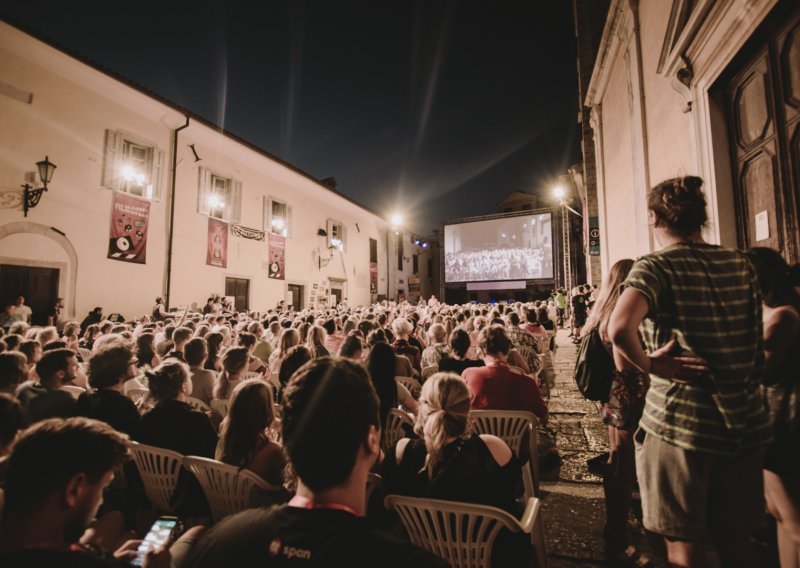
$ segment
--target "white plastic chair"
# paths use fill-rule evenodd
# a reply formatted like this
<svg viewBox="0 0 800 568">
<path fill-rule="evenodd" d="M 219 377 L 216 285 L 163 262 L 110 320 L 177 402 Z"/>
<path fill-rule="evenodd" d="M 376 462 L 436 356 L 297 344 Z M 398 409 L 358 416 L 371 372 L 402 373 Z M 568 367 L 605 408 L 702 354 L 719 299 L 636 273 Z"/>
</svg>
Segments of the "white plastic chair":
<svg viewBox="0 0 800 568">
<path fill-rule="evenodd" d="M 375 489 L 382 485 L 382 478 L 380 475 L 373 473 L 368 473 L 366 488 L 365 506 L 368 506 L 371 497 Z"/>
<path fill-rule="evenodd" d="M 523 468 L 523 479 L 526 499 L 535 496 L 540 498 L 538 456 L 537 419 L 532 413 L 521 411 L 489 410 L 476 410 L 470 412 L 473 431 L 478 434 L 488 434 L 496 436 L 504 441 L 519 458 L 526 449 L 530 456 L 528 467 Z M 528 448 L 524 448 L 527 433 Z"/>
<path fill-rule="evenodd" d="M 427 366 L 422 369 L 422 379 L 426 379 L 437 372 L 438 372 L 438 365 L 429 365 L 431 366 Z"/>
<path fill-rule="evenodd" d="M 284 502 L 288 499 L 288 492 L 281 486 L 273 486 L 251 471 L 206 458 L 194 456 L 185 456 L 182 463 L 198 480 L 207 498 L 215 523 L 227 516 L 253 507 Z M 274 499 L 267 499 L 268 503 L 261 499 L 256 502 L 254 498 L 254 491 L 257 487 Z"/>
<path fill-rule="evenodd" d="M 383 434 L 383 450 L 387 453 L 393 450 L 398 440 L 406 436 L 406 432 L 403 426 L 408 425 L 413 427 L 414 421 L 410 415 L 403 411 L 398 409 L 392 408 L 389 412 Z"/>
<path fill-rule="evenodd" d="M 446 560 L 453 568 L 490 568 L 492 551 L 498 535 L 503 528 L 515 533 L 530 534 L 532 547 L 531 566 L 545 568 L 547 564 L 544 536 L 539 499 L 533 497 L 528 500 L 522 518 L 518 520 L 507 512 L 494 507 L 449 501 L 391 495 L 385 498 L 385 507 L 394 509 L 401 518 L 412 544 L 429 551 Z"/>
<path fill-rule="evenodd" d="M 212 410 L 211 407 L 201 400 L 194 397 L 187 396 L 185 398 L 185 402 L 190 405 L 194 408 L 203 412 L 209 412 Z"/>
<path fill-rule="evenodd" d="M 149 389 L 137 388 L 128 389 L 127 396 L 138 406 L 141 401 L 147 397 L 149 393 Z"/>
<path fill-rule="evenodd" d="M 411 394 L 415 399 L 419 397 L 421 390 L 421 383 L 414 378 L 402 376 L 396 376 L 395 380 L 404 386 Z"/>
<path fill-rule="evenodd" d="M 92 351 L 86 348 L 82 348 L 80 346 L 77 350 L 79 355 L 80 355 L 84 362 L 88 362 L 88 361 L 92 356 Z"/>
<path fill-rule="evenodd" d="M 74 397 L 72 398 L 78 399 L 82 393 L 86 392 L 86 389 L 78 386 L 72 385 L 63 385 L 61 388 L 62 391 L 68 392 Z"/>
<path fill-rule="evenodd" d="M 144 484 L 145 493 L 153 506 L 164 512 L 175 512 L 170 502 L 175 489 L 180 471 L 183 458 L 181 454 L 170 450 L 133 442 L 131 446 L 134 461 Z"/>
<path fill-rule="evenodd" d="M 243 380 L 257 379 L 261 379 L 264 380 L 264 375 L 263 373 L 255 372 L 245 372 L 243 375 Z"/>
<path fill-rule="evenodd" d="M 227 416 L 229 408 L 230 400 L 228 399 L 212 399 L 210 405 L 211 409 L 221 417 L 224 418 Z"/>
</svg>

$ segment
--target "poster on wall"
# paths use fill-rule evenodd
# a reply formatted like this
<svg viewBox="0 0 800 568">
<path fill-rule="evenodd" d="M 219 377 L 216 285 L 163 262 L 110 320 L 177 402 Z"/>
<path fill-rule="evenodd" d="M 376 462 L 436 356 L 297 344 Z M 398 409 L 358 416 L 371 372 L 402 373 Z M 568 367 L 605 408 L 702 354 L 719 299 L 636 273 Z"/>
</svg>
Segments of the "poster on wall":
<svg viewBox="0 0 800 568">
<path fill-rule="evenodd" d="M 227 268 L 228 231 L 228 224 L 220 220 L 208 217 L 208 230 L 207 253 L 206 264 L 211 266 Z"/>
<path fill-rule="evenodd" d="M 114 192 L 112 203 L 112 213 L 109 244 L 107 258 L 127 262 L 142 264 L 146 264 L 146 252 L 147 230 L 149 219 L 150 202 L 127 194 Z"/>
<path fill-rule="evenodd" d="M 414 293 L 418 294 L 420 291 L 420 280 L 419 276 L 409 276 L 408 281 L 408 288 L 409 294 L 414 294 Z"/>
<path fill-rule="evenodd" d="M 269 234 L 269 254 L 268 263 L 269 261 L 268 276 L 271 279 L 285 279 L 285 237 L 279 235 Z"/>
<path fill-rule="evenodd" d="M 377 263 L 371 261 L 370 266 L 370 294 L 377 294 L 378 277 L 377 272 Z"/>
</svg>

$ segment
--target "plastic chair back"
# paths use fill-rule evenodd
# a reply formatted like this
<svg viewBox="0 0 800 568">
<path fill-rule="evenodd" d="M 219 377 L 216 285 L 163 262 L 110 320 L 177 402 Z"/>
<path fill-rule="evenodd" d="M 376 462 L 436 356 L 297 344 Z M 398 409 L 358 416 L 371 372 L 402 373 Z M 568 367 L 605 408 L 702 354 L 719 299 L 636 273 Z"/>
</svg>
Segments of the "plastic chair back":
<svg viewBox="0 0 800 568">
<path fill-rule="evenodd" d="M 88 362 L 88 361 L 92 356 L 92 351 L 86 348 L 82 348 L 80 346 L 77 350 L 79 355 L 80 355 L 84 362 Z"/>
<path fill-rule="evenodd" d="M 144 484 L 145 492 L 152 505 L 163 512 L 174 512 L 171 501 L 181 468 L 183 456 L 176 452 L 165 449 L 133 442 L 131 447 L 134 461 Z"/>
<path fill-rule="evenodd" d="M 194 408 L 203 412 L 211 412 L 211 407 L 207 404 L 201 400 L 190 396 L 185 397 L 185 402 L 190 405 Z"/>
<path fill-rule="evenodd" d="M 411 394 L 415 399 L 419 397 L 421 390 L 421 384 L 415 378 L 402 376 L 396 376 L 394 379 L 408 389 Z"/>
<path fill-rule="evenodd" d="M 426 379 L 437 372 L 438 372 L 438 365 L 429 365 L 431 366 L 427 366 L 422 369 L 422 379 Z"/>
<path fill-rule="evenodd" d="M 62 391 L 69 392 L 73 397 L 77 400 L 82 393 L 86 392 L 86 389 L 78 386 L 72 385 L 65 385 L 61 387 Z"/>
<path fill-rule="evenodd" d="M 398 440 L 406 436 L 406 432 L 403 426 L 408 425 L 413 426 L 414 421 L 410 415 L 398 409 L 392 408 L 389 412 L 383 434 L 383 448 L 384 452 L 392 451 Z"/>
<path fill-rule="evenodd" d="M 138 407 L 141 401 L 146 398 L 149 394 L 149 389 L 133 388 L 128 390 L 127 395 Z"/>
<path fill-rule="evenodd" d="M 256 372 L 245 372 L 243 375 L 243 380 L 258 379 L 264 379 L 264 375 L 262 373 Z"/>
<path fill-rule="evenodd" d="M 229 399 L 212 399 L 210 405 L 211 409 L 216 413 L 222 418 L 226 417 L 228 413 L 230 401 Z"/>
<path fill-rule="evenodd" d="M 539 500 L 533 497 L 529 500 L 521 521 L 504 511 L 494 507 L 449 501 L 391 495 L 385 498 L 385 507 L 394 509 L 401 518 L 412 544 L 429 551 L 446 560 L 453 568 L 490 568 L 492 551 L 499 532 L 504 528 L 515 533 L 523 532 L 531 535 L 534 552 L 531 559 L 535 566 L 545 567 L 546 563 Z"/>
<path fill-rule="evenodd" d="M 504 441 L 515 453 L 519 457 L 529 453 L 529 465 L 523 469 L 523 481 L 525 485 L 525 498 L 540 496 L 539 485 L 538 450 L 537 430 L 538 422 L 536 418 L 532 413 L 520 411 L 488 410 L 476 410 L 470 412 L 473 431 L 479 434 L 488 434 L 496 436 Z M 524 446 L 527 440 L 528 448 Z"/>
<path fill-rule="evenodd" d="M 185 456 L 182 463 L 198 480 L 208 500 L 215 523 L 229 515 L 257 506 L 269 504 L 261 501 L 256 505 L 253 498 L 254 490 L 258 488 L 274 497 L 272 504 L 284 501 L 288 495 L 285 489 L 279 486 L 273 486 L 251 471 L 206 458 L 194 456 Z"/>
</svg>

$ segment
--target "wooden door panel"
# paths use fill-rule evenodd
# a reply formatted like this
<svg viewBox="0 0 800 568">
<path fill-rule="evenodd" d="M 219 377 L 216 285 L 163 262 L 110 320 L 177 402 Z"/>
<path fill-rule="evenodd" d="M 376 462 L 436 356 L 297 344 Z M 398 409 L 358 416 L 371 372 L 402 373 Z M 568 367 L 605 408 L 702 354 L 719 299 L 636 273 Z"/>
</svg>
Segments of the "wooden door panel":
<svg viewBox="0 0 800 568">
<path fill-rule="evenodd" d="M 769 72 L 768 57 L 766 53 L 752 66 L 751 71 L 735 90 L 734 99 L 734 112 L 737 126 L 736 139 L 739 146 L 740 154 L 747 152 L 757 146 L 774 133 L 774 123 L 770 107 L 769 94 Z"/>
<path fill-rule="evenodd" d="M 800 112 L 800 19 L 783 36 L 778 39 L 778 43 L 783 99 L 786 116 L 789 121 Z"/>
<path fill-rule="evenodd" d="M 742 164 L 740 184 L 744 199 L 744 213 L 746 217 L 747 235 L 746 245 L 750 247 L 754 246 L 767 247 L 782 250 L 781 227 L 779 223 L 778 206 L 775 192 L 777 176 L 777 162 L 774 152 L 774 144 L 770 144 Z M 766 215 L 767 220 L 765 232 L 763 220 L 759 222 Z M 762 235 L 758 234 L 760 225 Z"/>
<path fill-rule="evenodd" d="M 25 288 L 26 272 L 25 267 L 13 265 L 0 265 L 0 289 L 2 292 L 2 301 L 14 301 L 17 296 L 21 294 L 24 295 Z"/>
</svg>

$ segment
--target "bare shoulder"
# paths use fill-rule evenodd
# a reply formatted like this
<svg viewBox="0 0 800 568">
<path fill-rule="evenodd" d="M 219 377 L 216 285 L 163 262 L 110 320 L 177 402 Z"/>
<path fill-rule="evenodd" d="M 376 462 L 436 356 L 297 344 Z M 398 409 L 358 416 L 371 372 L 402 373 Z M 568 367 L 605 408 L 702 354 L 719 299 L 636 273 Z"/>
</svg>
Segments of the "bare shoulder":
<svg viewBox="0 0 800 568">
<path fill-rule="evenodd" d="M 501 467 L 506 465 L 510 461 L 513 454 L 508 445 L 501 439 L 495 435 L 482 434 L 480 437 L 490 451 L 495 460 Z"/>
<path fill-rule="evenodd" d="M 410 440 L 409 438 L 401 438 L 397 443 L 395 447 L 395 458 L 397 464 L 401 463 L 405 450 Z"/>
</svg>

